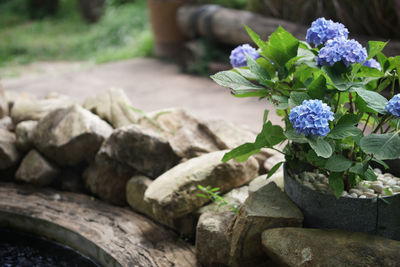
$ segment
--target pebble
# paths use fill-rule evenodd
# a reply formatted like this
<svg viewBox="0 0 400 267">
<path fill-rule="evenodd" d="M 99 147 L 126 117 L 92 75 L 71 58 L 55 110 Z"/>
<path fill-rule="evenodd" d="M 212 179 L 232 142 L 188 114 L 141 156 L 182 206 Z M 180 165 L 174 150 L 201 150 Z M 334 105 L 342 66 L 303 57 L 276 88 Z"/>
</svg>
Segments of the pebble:
<svg viewBox="0 0 400 267">
<path fill-rule="evenodd" d="M 349 191 L 351 194 L 354 193 L 358 196 L 362 195 L 363 193 L 363 192 L 357 189 L 350 189 Z"/>
<path fill-rule="evenodd" d="M 357 198 L 359 196 L 355 193 L 351 193 L 349 196 L 353 198 Z"/>
<path fill-rule="evenodd" d="M 400 192 L 400 186 L 399 185 L 396 185 L 392 186 L 393 193 L 394 192 Z"/>
<path fill-rule="evenodd" d="M 369 198 L 373 198 L 377 197 L 377 194 L 368 192 L 365 192 L 364 195 Z"/>
<path fill-rule="evenodd" d="M 360 195 L 359 198 L 362 199 L 363 198 L 367 198 L 367 196 L 365 195 Z"/>
<path fill-rule="evenodd" d="M 371 188 L 374 190 L 375 190 L 375 192 L 382 194 L 382 193 L 384 189 L 383 185 L 377 184 L 372 184 Z"/>
</svg>

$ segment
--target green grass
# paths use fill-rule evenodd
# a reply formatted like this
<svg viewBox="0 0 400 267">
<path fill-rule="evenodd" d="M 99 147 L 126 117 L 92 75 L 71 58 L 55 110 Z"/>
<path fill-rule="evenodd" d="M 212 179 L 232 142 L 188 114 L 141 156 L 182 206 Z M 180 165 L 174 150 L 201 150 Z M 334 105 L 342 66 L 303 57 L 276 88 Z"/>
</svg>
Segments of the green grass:
<svg viewBox="0 0 400 267">
<path fill-rule="evenodd" d="M 55 18 L 49 18 L 39 21 L 29 21 L 21 15 L 9 13 L 3 16 L 4 20 L 0 20 L 0 66 L 18 65 L 41 60 L 89 60 L 100 63 L 142 56 L 150 56 L 152 51 L 153 42 L 148 20 L 148 16 L 145 0 L 141 0 L 117 6 L 113 5 L 108 5 L 105 13 L 100 21 L 94 24 L 88 24 L 83 22 L 75 6 L 75 1 L 62 0 L 59 13 Z"/>
</svg>

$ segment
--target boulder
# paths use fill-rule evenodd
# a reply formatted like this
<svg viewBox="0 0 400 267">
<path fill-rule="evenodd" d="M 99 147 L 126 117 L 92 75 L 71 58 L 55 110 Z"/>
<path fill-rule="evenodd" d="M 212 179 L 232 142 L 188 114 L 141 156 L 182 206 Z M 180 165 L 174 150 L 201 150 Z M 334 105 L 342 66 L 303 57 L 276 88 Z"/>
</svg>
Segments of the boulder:
<svg viewBox="0 0 400 267">
<path fill-rule="evenodd" d="M 265 261 L 265 255 L 262 249 L 261 242 L 261 233 L 267 229 L 281 227 L 302 227 L 303 216 L 301 212 L 289 198 L 277 187 L 275 183 L 269 183 L 269 184 L 250 194 L 245 202 L 240 209 L 237 217 L 231 229 L 232 235 L 232 239 L 230 251 L 231 260 L 230 262 L 231 266 L 256 266 Z"/>
<path fill-rule="evenodd" d="M 75 165 L 83 161 L 91 159 L 99 149 L 102 143 L 112 132 L 112 128 L 104 121 L 97 116 L 77 105 L 70 106 L 72 107 L 58 109 L 49 113 L 38 122 L 34 134 L 34 144 L 36 148 L 46 156 L 62 166 L 69 165 Z"/>
<path fill-rule="evenodd" d="M 89 110 L 104 120 L 110 123 L 114 128 L 118 128 L 124 126 L 132 124 L 137 123 L 141 115 L 137 112 L 132 109 L 133 105 L 122 89 L 118 88 L 113 88 L 94 97 L 86 99 L 83 105 L 83 107 Z"/>
<path fill-rule="evenodd" d="M 145 200 L 151 203 L 155 217 L 160 221 L 170 221 L 185 215 L 191 213 L 208 202 L 208 199 L 195 195 L 200 192 L 198 185 L 215 187 L 219 187 L 221 193 L 223 193 L 247 183 L 257 175 L 258 169 L 258 163 L 252 156 L 247 162 L 239 163 L 235 161 L 231 161 L 224 163 L 221 160 L 226 151 L 218 151 L 203 155 L 199 157 L 190 159 L 174 167 L 157 178 L 148 188 L 145 193 Z"/>
<path fill-rule="evenodd" d="M 200 263 L 207 267 L 216 266 L 214 267 L 229 266 L 229 250 L 231 237 L 228 231 L 228 227 L 235 217 L 235 214 L 231 212 L 206 212 L 201 215 L 198 222 L 196 230 L 196 240 L 195 244 L 196 250 L 196 255 Z"/>
<path fill-rule="evenodd" d="M 17 124 L 15 131 L 16 137 L 16 144 L 18 149 L 25 152 L 26 151 L 30 150 L 33 146 L 33 136 L 38 122 L 33 120 L 29 120 L 27 121 L 23 121 Z"/>
<path fill-rule="evenodd" d="M 279 170 L 267 179 L 267 175 L 262 175 L 257 177 L 250 182 L 248 188 L 249 193 L 251 193 L 257 191 L 262 187 L 272 182 L 274 182 L 283 192 L 284 190 L 283 170 Z"/>
<path fill-rule="evenodd" d="M 316 229 L 294 228 L 278 228 L 266 230 L 262 234 L 262 245 L 264 250 L 270 258 L 274 260 L 276 265 L 283 266 L 325 266 L 329 267 L 344 266 L 399 266 L 399 260 L 400 242 L 364 233 L 347 231 L 332 229 L 328 230 L 324 229 Z"/>
<path fill-rule="evenodd" d="M 14 100 L 11 111 L 11 117 L 14 123 L 17 124 L 22 121 L 29 120 L 39 120 L 52 111 L 57 109 L 69 107 L 73 104 L 73 101 L 69 98 L 65 96 L 60 96 L 62 97 L 37 100 L 29 97 L 19 97 Z"/>
<path fill-rule="evenodd" d="M 95 159 L 83 173 L 83 178 L 85 186 L 89 191 L 101 199 L 116 205 L 126 205 L 126 185 L 128 181 L 133 175 L 137 174 L 137 171 L 126 165 L 120 163 L 103 155 L 98 154 Z"/>
<path fill-rule="evenodd" d="M 23 159 L 16 173 L 16 180 L 19 181 L 28 183 L 40 186 L 46 186 L 52 184 L 53 180 L 59 175 L 59 169 L 54 165 L 48 161 L 39 153 L 35 150 L 31 150 Z"/>
<path fill-rule="evenodd" d="M 84 192 L 84 188 L 83 179 L 81 173 L 77 170 L 72 169 L 68 168 L 63 170 L 62 171 L 60 175 L 60 186 L 62 191 L 66 191 L 80 193 Z"/>
<path fill-rule="evenodd" d="M 11 118 L 9 116 L 5 116 L 1 118 L 0 119 L 0 129 L 3 129 L 9 131 L 13 131 L 14 129 L 14 125 Z"/>
<path fill-rule="evenodd" d="M 19 159 L 19 154 L 16 147 L 16 139 L 15 134 L 3 129 L 0 129 L 0 170 L 4 170 L 13 166 L 16 165 Z"/>
<path fill-rule="evenodd" d="M 174 152 L 165 138 L 159 134 L 150 130 L 145 129 L 139 125 L 131 125 L 122 127 L 113 131 L 112 135 L 108 138 L 101 148 L 99 153 L 131 167 L 137 170 L 148 177 L 154 178 L 172 167 L 178 163 L 180 159 Z"/>
<path fill-rule="evenodd" d="M 2 117 L 9 115 L 8 105 L 8 101 L 7 100 L 1 84 L 0 85 L 0 118 L 4 118 Z"/>
</svg>

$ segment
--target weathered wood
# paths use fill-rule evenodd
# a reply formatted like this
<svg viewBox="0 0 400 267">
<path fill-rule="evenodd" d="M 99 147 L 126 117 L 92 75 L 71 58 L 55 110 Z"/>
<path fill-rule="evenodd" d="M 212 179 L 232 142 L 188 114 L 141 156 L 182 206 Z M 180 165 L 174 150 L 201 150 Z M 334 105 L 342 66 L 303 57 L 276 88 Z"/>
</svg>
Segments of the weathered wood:
<svg viewBox="0 0 400 267">
<path fill-rule="evenodd" d="M 291 33 L 297 38 L 301 40 L 305 39 L 306 34 L 308 27 L 303 25 L 275 18 L 262 16 L 253 12 L 224 8 L 214 5 L 205 5 L 201 6 L 191 5 L 184 5 L 178 10 L 177 19 L 178 25 L 181 31 L 187 36 L 193 38 L 197 36 L 201 36 L 211 38 L 225 44 L 236 45 L 247 43 L 254 44 L 248 35 L 243 25 L 246 25 L 259 34 L 262 39 L 266 40 L 269 35 L 275 31 L 278 26 L 281 26 Z M 389 55 L 396 55 L 400 54 L 400 41 L 390 41 L 383 53 Z M 355 39 L 364 45 L 370 40 L 382 40 L 382 38 L 369 37 L 365 36 L 349 36 Z"/>
<path fill-rule="evenodd" d="M 49 189 L 41 189 L 24 186 L 19 186 L 7 183 L 0 183 L 0 226 L 10 226 L 27 231 L 32 232 L 70 246 L 90 257 L 95 259 L 104 266 L 199 266 L 196 259 L 193 246 L 185 243 L 174 234 L 146 218 L 127 209 L 109 205 L 85 195 L 61 192 Z"/>
</svg>

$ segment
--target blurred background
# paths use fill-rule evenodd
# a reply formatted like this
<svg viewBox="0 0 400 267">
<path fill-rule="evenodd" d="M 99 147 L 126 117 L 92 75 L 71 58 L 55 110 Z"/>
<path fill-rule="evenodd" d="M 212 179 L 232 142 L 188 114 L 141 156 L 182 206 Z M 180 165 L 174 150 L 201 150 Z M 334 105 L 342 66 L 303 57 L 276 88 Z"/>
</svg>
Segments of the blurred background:
<svg viewBox="0 0 400 267">
<path fill-rule="evenodd" d="M 89 61 L 96 64 L 138 57 L 150 57 L 155 55 L 172 59 L 180 63 L 184 71 L 202 75 L 207 75 L 224 67 L 228 62 L 229 53 L 235 43 L 228 40 L 234 38 L 236 28 L 228 25 L 235 18 L 238 24 L 244 21 L 236 18 L 235 12 L 231 17 L 228 13 L 217 17 L 227 17 L 225 25 L 213 23 L 215 10 L 211 6 L 206 10 L 186 10 L 185 14 L 180 14 L 181 20 L 176 26 L 177 12 L 182 5 L 189 4 L 204 5 L 208 4 L 219 5 L 226 8 L 252 12 L 255 16 L 260 15 L 269 19 L 281 19 L 288 23 L 307 26 L 315 19 L 322 16 L 341 22 L 347 26 L 352 34 L 390 40 L 400 39 L 400 1 L 395 0 L 213 0 L 55 0 L 0 0 L 0 68 L 24 64 L 36 61 Z M 227 37 L 220 31 L 224 27 L 225 32 L 230 32 Z M 204 23 L 198 20 L 202 15 L 206 17 Z M 177 27 L 186 28 L 183 35 Z M 212 34 L 205 32 L 207 27 L 211 29 Z M 195 27 L 204 27 L 199 30 L 190 30 Z M 303 34 L 305 27 L 298 31 Z M 277 22 L 271 21 L 273 27 Z M 266 25 L 264 20 L 260 25 Z"/>
</svg>

